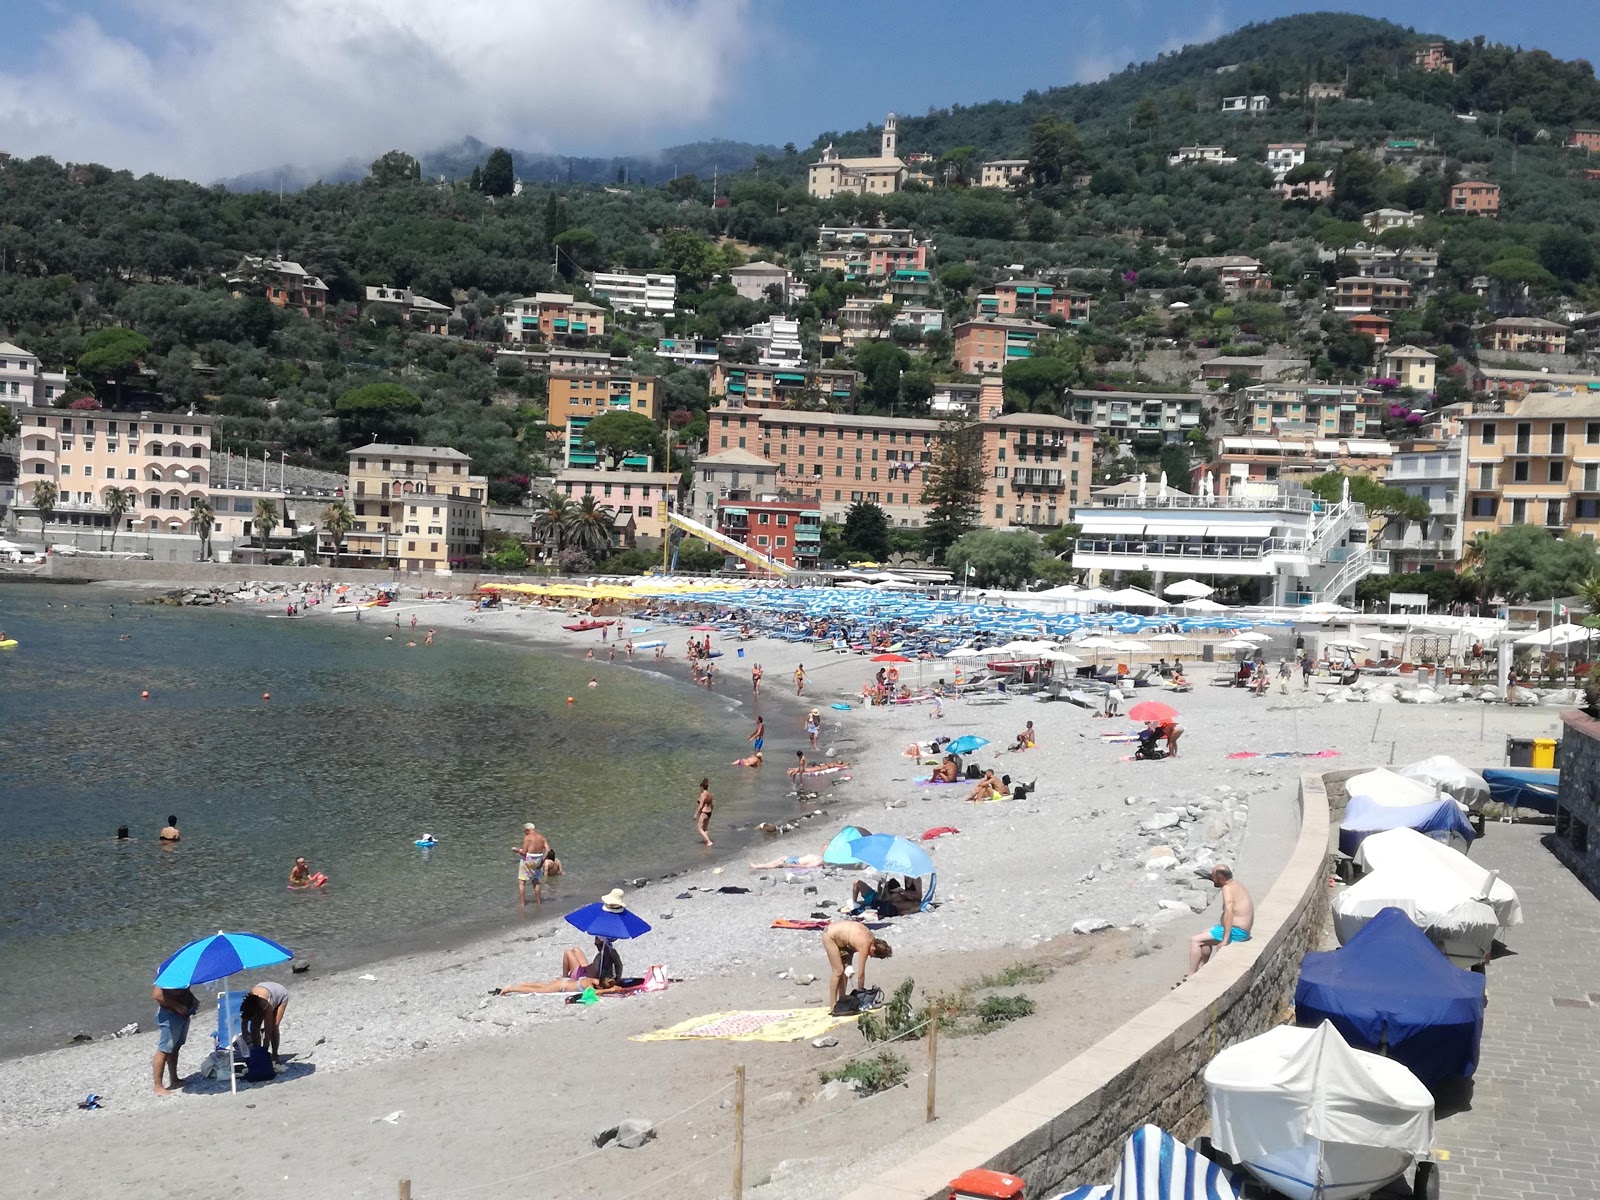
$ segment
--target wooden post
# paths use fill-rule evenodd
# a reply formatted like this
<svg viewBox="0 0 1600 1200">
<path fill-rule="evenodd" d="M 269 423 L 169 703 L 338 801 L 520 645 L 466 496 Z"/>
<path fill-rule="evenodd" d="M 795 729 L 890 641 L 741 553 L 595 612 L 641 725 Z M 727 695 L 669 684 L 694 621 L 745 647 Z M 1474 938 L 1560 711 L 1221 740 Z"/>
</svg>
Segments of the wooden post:
<svg viewBox="0 0 1600 1200">
<path fill-rule="evenodd" d="M 926 1122 L 931 1123 L 936 1120 L 936 1096 L 938 1033 L 940 1021 L 940 1011 L 936 1006 L 931 1009 L 928 1042 L 929 1063 L 926 1104 Z"/>
<path fill-rule="evenodd" d="M 745 1092 L 745 1065 L 741 1063 L 736 1066 L 734 1108 L 734 1158 L 732 1194 L 733 1200 L 742 1200 L 743 1189 Z"/>
<path fill-rule="evenodd" d="M 399 1200 L 412 1200 L 411 1179 L 402 1179 L 399 1181 L 398 1192 Z"/>
</svg>

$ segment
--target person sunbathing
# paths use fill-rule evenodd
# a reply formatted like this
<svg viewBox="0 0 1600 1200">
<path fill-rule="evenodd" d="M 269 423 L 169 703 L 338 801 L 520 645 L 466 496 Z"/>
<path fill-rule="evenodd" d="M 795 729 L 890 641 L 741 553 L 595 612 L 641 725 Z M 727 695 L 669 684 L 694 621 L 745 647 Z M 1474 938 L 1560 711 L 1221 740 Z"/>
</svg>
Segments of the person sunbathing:
<svg viewBox="0 0 1600 1200">
<path fill-rule="evenodd" d="M 954 783 L 958 781 L 959 769 L 954 755 L 946 755 L 944 759 L 934 771 L 927 783 Z"/>
<path fill-rule="evenodd" d="M 758 750 L 749 756 L 733 760 L 732 765 L 744 767 L 761 767 L 763 759 L 762 752 Z"/>
<path fill-rule="evenodd" d="M 847 915 L 857 915 L 869 909 L 874 910 L 881 916 L 910 914 L 921 910 L 924 893 L 920 878 L 907 877 L 903 883 L 898 879 L 889 876 L 875 885 L 857 880 L 852 887 L 852 907 L 846 911 Z"/>
<path fill-rule="evenodd" d="M 793 868 L 809 869 L 824 866 L 824 857 L 820 854 L 808 854 L 806 855 L 779 857 L 764 863 L 750 863 L 749 868 L 755 870 L 765 870 Z"/>
<path fill-rule="evenodd" d="M 916 758 L 920 758 L 926 755 L 935 755 L 940 753 L 944 747 L 951 739 L 947 737 L 936 737 L 930 743 L 913 742 L 902 752 L 904 756 Z"/>
<path fill-rule="evenodd" d="M 622 975 L 622 964 L 612 942 L 605 938 L 595 937 L 596 954 L 592 961 L 581 948 L 569 948 L 563 953 L 562 978 L 544 982 L 526 982 L 499 989 L 495 994 L 542 994 L 584 991 L 591 986 L 600 994 L 618 990 L 618 981 Z"/>
<path fill-rule="evenodd" d="M 1018 733 L 1010 750 L 1016 751 L 1034 748 L 1036 744 L 1036 735 L 1033 720 L 1028 720 L 1024 729 Z"/>
<path fill-rule="evenodd" d="M 994 770 L 990 769 L 986 771 L 966 798 L 970 802 L 986 801 L 1000 793 L 1000 785 L 997 781 Z"/>
</svg>

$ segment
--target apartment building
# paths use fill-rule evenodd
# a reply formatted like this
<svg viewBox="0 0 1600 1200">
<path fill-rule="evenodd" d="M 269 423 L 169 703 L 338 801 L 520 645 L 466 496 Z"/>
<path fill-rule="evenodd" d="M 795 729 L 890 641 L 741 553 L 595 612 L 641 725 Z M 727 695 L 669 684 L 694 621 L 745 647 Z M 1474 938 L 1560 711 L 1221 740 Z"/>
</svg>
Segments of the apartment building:
<svg viewBox="0 0 1600 1200">
<path fill-rule="evenodd" d="M 1592 128 L 1574 128 L 1563 146 L 1570 149 L 1581 149 L 1591 154 L 1600 153 L 1600 129 Z"/>
<path fill-rule="evenodd" d="M 976 317 L 957 324 L 953 331 L 953 353 L 956 369 L 965 374 L 978 374 L 1003 370 L 1008 362 L 1031 356 L 1033 344 L 1041 334 L 1049 332 L 1051 326 L 1017 317 Z"/>
<path fill-rule="evenodd" d="M 1455 67 L 1453 60 L 1449 54 L 1445 43 L 1436 41 L 1425 44 L 1413 52 L 1413 65 L 1420 69 L 1429 72 L 1440 72 L 1454 75 Z"/>
<path fill-rule="evenodd" d="M 0 341 L 0 403 L 17 410 L 33 406 L 50 407 L 67 392 L 68 383 L 65 373 L 45 371 L 41 358 L 11 343 Z"/>
<path fill-rule="evenodd" d="M 1437 449 L 1403 449 L 1394 454 L 1382 483 L 1428 502 L 1430 516 L 1422 521 L 1391 519 L 1384 523 L 1377 541 L 1377 548 L 1388 555 L 1394 573 L 1415 573 L 1454 568 L 1462 557 L 1465 448 L 1459 444 Z"/>
<path fill-rule="evenodd" d="M 1329 201 L 1333 198 L 1335 190 L 1333 173 L 1330 169 L 1320 177 L 1291 183 L 1286 181 L 1276 183 L 1273 189 L 1280 199 L 1286 202 L 1300 202 L 1321 203 Z"/>
<path fill-rule="evenodd" d="M 808 291 L 805 284 L 797 282 L 792 273 L 782 266 L 762 260 L 731 268 L 727 274 L 737 293 L 743 298 L 757 302 L 767 301 L 772 289 L 776 289 L 777 302 L 782 306 L 804 298 Z"/>
<path fill-rule="evenodd" d="M 1308 359 L 1296 358 L 1270 357 L 1263 355 L 1224 355 L 1202 361 L 1200 365 L 1200 379 L 1225 381 L 1240 373 L 1249 382 L 1258 383 L 1274 380 L 1292 372 L 1304 371 L 1310 365 Z"/>
<path fill-rule="evenodd" d="M 403 320 L 433 334 L 448 333 L 448 323 L 453 311 L 451 306 L 414 293 L 411 289 L 382 285 L 365 287 L 366 304 L 395 308 Z"/>
<path fill-rule="evenodd" d="M 1387 349 L 1379 356 L 1381 377 L 1397 379 L 1401 388 L 1409 388 L 1424 393 L 1433 392 L 1436 380 L 1437 355 L 1410 344 Z"/>
<path fill-rule="evenodd" d="M 611 510 L 619 518 L 633 518 L 637 537 L 659 541 L 664 535 L 669 508 L 676 500 L 680 476 L 678 472 L 630 471 L 578 468 L 568 468 L 556 473 L 554 489 L 577 503 L 592 495 L 598 504 Z"/>
<path fill-rule="evenodd" d="M 1210 271 L 1216 273 L 1224 287 L 1233 290 L 1269 290 L 1272 286 L 1270 275 L 1266 274 L 1261 262 L 1249 256 L 1202 256 L 1183 261 L 1182 269 L 1188 271 Z"/>
<path fill-rule="evenodd" d="M 832 407 L 838 411 L 853 408 L 861 377 L 854 371 L 797 366 L 792 368 L 769 367 L 720 361 L 712 370 L 709 392 L 714 397 L 723 397 L 726 404 L 733 408 Z"/>
<path fill-rule="evenodd" d="M 1538 393 L 1508 403 L 1504 413 L 1472 413 L 1464 418 L 1466 461 L 1464 539 L 1518 525 L 1540 525 L 1558 534 L 1571 532 L 1600 537 L 1600 410 L 1592 396 L 1566 393 Z"/>
<path fill-rule="evenodd" d="M 593 273 L 590 283 L 590 291 L 596 298 L 607 300 L 615 312 L 670 318 L 675 312 L 677 285 L 675 275 L 658 273 L 635 274 L 617 271 Z"/>
<path fill-rule="evenodd" d="M 900 190 L 907 178 L 907 165 L 898 157 L 897 132 L 897 116 L 892 112 L 887 116 L 880 138 L 879 156 L 846 158 L 838 156 L 831 143 L 823 150 L 821 158 L 808 168 L 808 192 L 813 198 L 826 199 L 843 192 L 874 195 L 893 194 Z"/>
<path fill-rule="evenodd" d="M 774 317 L 750 327 L 739 333 L 724 335 L 719 345 L 735 352 L 742 347 L 753 347 L 757 352 L 759 365 L 797 369 L 803 360 L 804 353 L 800 322 L 792 318 Z"/>
<path fill-rule="evenodd" d="M 1237 394 L 1232 415 L 1237 427 L 1243 432 L 1255 435 L 1273 433 L 1304 433 L 1326 437 L 1381 437 L 1382 422 L 1387 413 L 1388 402 L 1382 394 L 1372 389 L 1342 385 L 1274 382 L 1248 387 Z"/>
<path fill-rule="evenodd" d="M 1093 308 L 1093 298 L 1090 294 L 1032 279 L 1013 279 L 996 283 L 990 292 L 997 300 L 995 315 L 1006 316 L 1026 315 L 1031 316 L 1055 315 L 1071 323 L 1083 323 L 1089 319 Z"/>
<path fill-rule="evenodd" d="M 1261 94 L 1224 97 L 1221 102 L 1221 112 L 1225 114 L 1257 114 L 1267 111 L 1271 105 L 1269 96 Z"/>
<path fill-rule="evenodd" d="M 1490 395 L 1520 397 L 1533 393 L 1558 390 L 1584 392 L 1600 400 L 1600 375 L 1588 375 L 1575 373 L 1503 368 L 1480 363 L 1471 381 L 1474 391 Z"/>
<path fill-rule="evenodd" d="M 944 381 L 936 384 L 930 402 L 930 410 L 936 415 L 942 417 L 958 416 L 969 417 L 978 415 L 983 385 L 978 382 Z"/>
<path fill-rule="evenodd" d="M 1373 313 L 1352 313 L 1347 322 L 1352 332 L 1371 336 L 1378 345 L 1383 345 L 1389 342 L 1393 323 L 1389 318 Z"/>
<path fill-rule="evenodd" d="M 1421 222 L 1421 215 L 1410 210 L 1390 208 L 1381 208 L 1364 214 L 1362 223 L 1366 229 L 1375 234 L 1398 228 L 1414 228 Z"/>
<path fill-rule="evenodd" d="M 657 343 L 656 356 L 665 360 L 687 366 L 710 368 L 720 359 L 719 343 L 712 339 L 690 337 L 686 338 L 660 338 Z"/>
<path fill-rule="evenodd" d="M 802 569 L 815 568 L 819 560 L 822 515 L 820 504 L 814 500 L 792 500 L 758 493 L 743 497 L 730 497 L 718 502 L 715 512 L 715 528 L 720 533 L 751 548 L 779 565 Z M 741 561 L 729 556 L 729 568 Z"/>
<path fill-rule="evenodd" d="M 1347 256 L 1354 267 L 1356 275 L 1371 278 L 1397 278 L 1421 285 L 1431 284 L 1437 277 L 1439 262 L 1439 252 L 1421 248 L 1395 250 L 1358 243 Z"/>
<path fill-rule="evenodd" d="M 916 239 L 909 228 L 884 228 L 857 226 L 826 227 L 819 229 L 817 261 L 819 269 L 840 271 L 850 280 L 863 282 L 880 281 L 899 269 L 927 270 L 929 266 L 929 246 Z"/>
<path fill-rule="evenodd" d="M 885 301 L 902 304 L 930 300 L 935 290 L 931 272 L 924 268 L 910 267 L 897 267 L 889 272 L 883 282 Z"/>
<path fill-rule="evenodd" d="M 322 280 L 306 271 L 298 262 L 247 255 L 240 265 L 227 279 L 231 294 L 237 297 L 262 291 L 270 303 L 278 307 L 297 310 L 307 317 L 318 318 L 325 316 L 329 289 Z"/>
<path fill-rule="evenodd" d="M 986 482 L 982 522 L 987 528 L 1048 528 L 1068 523 L 1074 506 L 1087 502 L 1092 474 L 1094 431 L 1090 426 L 1049 414 L 1017 413 L 986 417 L 976 426 L 982 439 Z"/>
<path fill-rule="evenodd" d="M 1013 189 L 1026 183 L 1029 178 L 1029 159 L 998 159 L 982 162 L 977 186 L 985 188 L 1006 189 Z"/>
<path fill-rule="evenodd" d="M 1306 143 L 1268 143 L 1263 165 L 1272 173 L 1275 183 L 1282 183 L 1289 172 L 1306 163 Z"/>
<path fill-rule="evenodd" d="M 703 455 L 695 461 L 693 469 L 694 482 L 684 500 L 688 514 L 703 517 L 714 517 L 720 501 L 733 495 L 772 494 L 779 492 L 778 465 L 755 452 L 734 447 Z"/>
<path fill-rule="evenodd" d="M 33 506 L 36 487 L 49 481 L 57 488 L 54 523 L 109 529 L 111 524 L 106 502 L 109 491 L 122 491 L 128 500 L 119 528 L 145 534 L 191 534 L 191 510 L 196 500 L 210 500 L 210 463 L 215 418 L 193 414 L 74 411 L 36 407 L 18 410 L 18 490 L 20 504 Z"/>
<path fill-rule="evenodd" d="M 1535 317 L 1506 317 L 1492 322 L 1487 328 L 1489 349 L 1517 353 L 1565 354 L 1569 327 L 1558 323 Z"/>
<path fill-rule="evenodd" d="M 448 447 L 374 443 L 349 451 L 349 485 L 347 496 L 355 521 L 345 540 L 344 554 L 395 565 L 407 571 L 447 573 L 463 560 L 480 554 L 488 500 L 487 478 L 470 474 L 470 456 Z"/>
<path fill-rule="evenodd" d="M 1339 279 L 1333 290 L 1335 311 L 1344 313 L 1389 312 L 1411 307 L 1412 285 L 1408 280 L 1371 278 L 1364 276 L 1350 276 Z"/>
<path fill-rule="evenodd" d="M 1341 83 L 1319 82 L 1312 82 L 1307 85 L 1305 94 L 1306 99 L 1314 101 L 1329 100 L 1341 100 L 1345 98 L 1345 85 Z"/>
<path fill-rule="evenodd" d="M 1332 471 L 1378 478 L 1387 471 L 1393 453 L 1391 445 L 1382 439 L 1326 438 L 1307 436 L 1247 436 L 1226 436 L 1217 440 L 1211 462 L 1193 468 L 1193 481 L 1207 474 L 1220 481 L 1219 490 L 1226 494 L 1239 482 L 1270 483 L 1300 481 Z"/>
<path fill-rule="evenodd" d="M 1498 214 L 1500 203 L 1500 185 L 1481 181 L 1463 181 L 1451 185 L 1448 211 L 1467 215 L 1494 216 Z"/>
<path fill-rule="evenodd" d="M 907 328 L 923 338 L 942 331 L 945 326 L 946 317 L 943 309 L 921 305 L 907 304 L 898 310 L 892 322 L 892 328 Z"/>
<path fill-rule="evenodd" d="M 1202 397 L 1191 393 L 1147 393 L 1116 391 L 1073 390 L 1068 396 L 1069 414 L 1073 422 L 1092 427 L 1096 434 L 1110 434 L 1125 440 L 1135 434 L 1160 434 L 1169 444 L 1182 442 L 1190 430 L 1200 427 Z"/>
<path fill-rule="evenodd" d="M 537 293 L 533 296 L 512 300 L 502 311 L 507 341 L 518 344 L 537 342 L 553 343 L 558 338 L 580 337 L 587 338 L 604 337 L 606 330 L 606 313 L 604 309 L 591 303 L 578 301 L 573 295 L 561 293 Z"/>
</svg>

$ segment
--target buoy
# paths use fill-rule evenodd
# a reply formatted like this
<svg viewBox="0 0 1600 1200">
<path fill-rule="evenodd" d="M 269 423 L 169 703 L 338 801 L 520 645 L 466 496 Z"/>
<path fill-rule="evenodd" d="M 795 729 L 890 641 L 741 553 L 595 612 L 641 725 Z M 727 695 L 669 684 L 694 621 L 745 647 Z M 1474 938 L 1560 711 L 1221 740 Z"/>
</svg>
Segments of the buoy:
<svg viewBox="0 0 1600 1200">
<path fill-rule="evenodd" d="M 270 693 L 263 693 L 262 698 L 265 701 L 270 701 L 271 697 Z"/>
<path fill-rule="evenodd" d="M 150 693 L 147 689 L 141 692 L 141 698 L 146 700 L 150 698 Z"/>
</svg>

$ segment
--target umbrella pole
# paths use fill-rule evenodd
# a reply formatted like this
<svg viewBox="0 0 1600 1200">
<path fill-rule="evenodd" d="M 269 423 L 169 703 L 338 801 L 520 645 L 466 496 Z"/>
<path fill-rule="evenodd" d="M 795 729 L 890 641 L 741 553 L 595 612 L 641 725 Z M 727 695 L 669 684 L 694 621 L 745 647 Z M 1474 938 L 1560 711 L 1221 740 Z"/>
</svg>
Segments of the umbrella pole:
<svg viewBox="0 0 1600 1200">
<path fill-rule="evenodd" d="M 225 976 L 223 980 L 223 991 L 219 999 L 219 1004 L 223 1010 L 223 1022 L 228 1040 L 225 1050 L 226 1063 L 230 1081 L 230 1093 L 236 1095 L 237 1091 L 237 1078 L 233 1061 L 233 1044 L 235 1037 L 232 1021 L 231 1007 L 228 1002 L 228 981 L 232 976 Z"/>
</svg>

